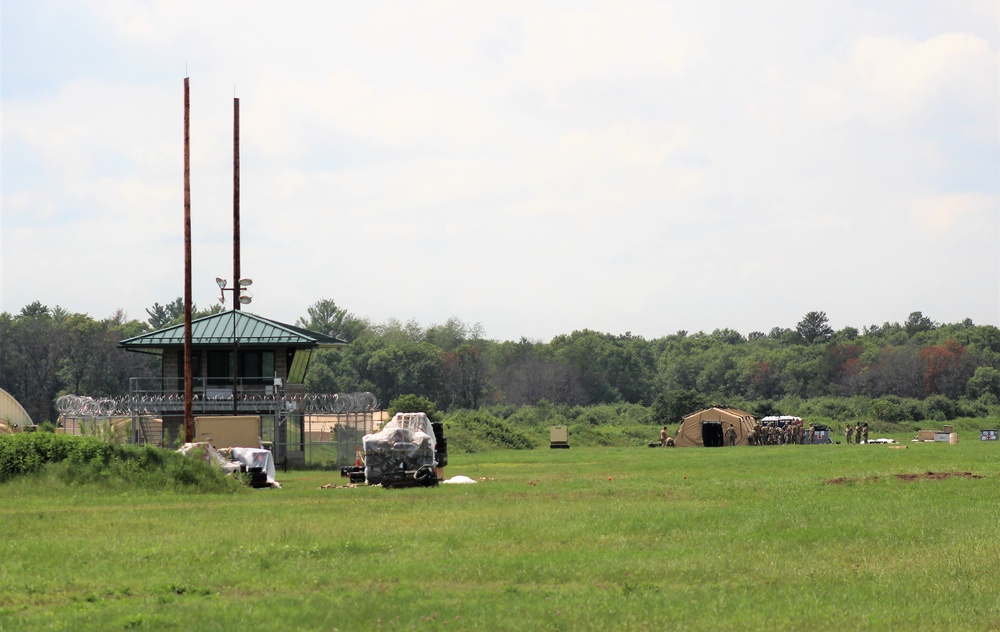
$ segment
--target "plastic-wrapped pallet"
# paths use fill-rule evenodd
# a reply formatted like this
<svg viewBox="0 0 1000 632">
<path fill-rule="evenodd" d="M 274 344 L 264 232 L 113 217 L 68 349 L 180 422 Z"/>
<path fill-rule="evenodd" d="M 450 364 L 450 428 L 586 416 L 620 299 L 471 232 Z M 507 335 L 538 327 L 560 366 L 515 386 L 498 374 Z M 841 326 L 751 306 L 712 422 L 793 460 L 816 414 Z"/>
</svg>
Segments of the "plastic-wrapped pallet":
<svg viewBox="0 0 1000 632">
<path fill-rule="evenodd" d="M 363 437 L 366 482 L 371 485 L 381 484 L 385 478 L 399 476 L 406 472 L 413 472 L 424 466 L 435 467 L 436 438 L 432 425 L 425 413 L 397 413 L 380 431 Z"/>
</svg>

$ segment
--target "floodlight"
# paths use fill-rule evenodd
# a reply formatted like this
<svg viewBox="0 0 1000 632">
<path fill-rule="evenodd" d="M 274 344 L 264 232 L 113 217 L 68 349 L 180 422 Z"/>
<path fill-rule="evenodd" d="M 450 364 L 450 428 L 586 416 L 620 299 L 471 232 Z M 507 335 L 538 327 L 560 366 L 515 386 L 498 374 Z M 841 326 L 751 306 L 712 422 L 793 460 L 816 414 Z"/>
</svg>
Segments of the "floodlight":
<svg viewBox="0 0 1000 632">
<path fill-rule="evenodd" d="M 239 298 L 239 302 L 243 304 L 247 304 L 251 303 L 252 299 L 252 297 L 248 296 L 240 296 Z"/>
<path fill-rule="evenodd" d="M 217 276 L 216 281 L 220 289 L 225 288 L 227 284 L 227 280 L 223 278 Z"/>
<path fill-rule="evenodd" d="M 244 278 L 239 280 L 239 285 L 244 287 L 252 285 L 253 282 L 252 279 L 246 278 Z"/>
</svg>

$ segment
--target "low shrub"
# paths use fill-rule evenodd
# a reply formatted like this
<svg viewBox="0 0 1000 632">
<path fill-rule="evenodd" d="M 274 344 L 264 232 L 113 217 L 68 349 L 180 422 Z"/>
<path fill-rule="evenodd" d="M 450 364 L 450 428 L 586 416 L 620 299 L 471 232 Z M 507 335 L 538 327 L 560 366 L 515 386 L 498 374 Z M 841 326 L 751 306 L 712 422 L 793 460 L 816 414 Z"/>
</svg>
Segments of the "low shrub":
<svg viewBox="0 0 1000 632">
<path fill-rule="evenodd" d="M 239 482 L 226 476 L 217 468 L 195 458 L 187 457 L 172 451 L 150 446 L 121 445 L 107 442 L 98 438 L 35 432 L 0 436 L 0 484 L 16 477 L 36 474 L 46 470 L 57 479 L 67 484 L 95 484 L 117 488 L 151 488 L 203 493 L 233 491 L 242 487 Z"/>
<path fill-rule="evenodd" d="M 435 404 L 426 398 L 416 395 L 409 394 L 402 395 L 392 400 L 387 411 L 390 418 L 398 412 L 424 412 L 431 421 L 441 421 L 443 416 L 441 412 L 437 410 Z"/>
<path fill-rule="evenodd" d="M 958 408 L 955 401 L 943 395 L 932 395 L 924 400 L 925 415 L 927 420 L 943 421 L 952 420 L 957 416 Z"/>
<path fill-rule="evenodd" d="M 449 414 L 444 418 L 445 430 L 449 443 L 449 449 L 458 452 L 480 452 L 493 449 L 532 449 L 538 445 L 538 440 L 533 438 L 508 421 L 500 418 L 486 411 L 460 410 Z"/>
<path fill-rule="evenodd" d="M 624 426 L 593 426 L 586 423 L 574 424 L 568 429 L 570 445 L 580 447 L 646 447 L 651 443 L 659 441 L 659 426 L 644 426 L 635 424 Z"/>
<path fill-rule="evenodd" d="M 801 416 L 814 416 L 835 419 L 852 419 L 858 417 L 858 410 L 852 404 L 851 400 L 844 398 L 822 397 L 808 400 L 803 404 Z"/>
</svg>

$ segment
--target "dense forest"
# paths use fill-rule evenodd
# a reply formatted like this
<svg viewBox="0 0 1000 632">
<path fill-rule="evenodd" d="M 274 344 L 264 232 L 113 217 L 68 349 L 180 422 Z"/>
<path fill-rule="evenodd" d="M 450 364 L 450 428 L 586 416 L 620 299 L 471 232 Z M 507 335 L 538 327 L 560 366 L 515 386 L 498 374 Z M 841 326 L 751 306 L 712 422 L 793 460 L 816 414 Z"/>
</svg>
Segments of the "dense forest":
<svg viewBox="0 0 1000 632">
<path fill-rule="evenodd" d="M 760 416 L 772 413 L 811 414 L 833 419 L 869 418 L 878 422 L 1000 415 L 1000 328 L 966 322 L 940 324 L 915 311 L 902 322 L 832 330 L 824 312 L 809 312 L 795 327 L 745 334 L 729 329 L 691 333 L 683 331 L 656 339 L 583 330 L 557 336 L 550 341 L 498 341 L 485 338 L 480 327 L 454 319 L 425 327 L 413 321 L 376 323 L 355 316 L 329 299 L 315 302 L 295 324 L 350 341 L 346 348 L 316 352 L 306 382 L 312 392 L 372 391 L 385 405 L 402 394 L 427 398 L 443 411 L 543 404 L 572 407 L 617 404 L 647 407 L 651 423 L 668 423 L 702 405 L 723 404 L 744 408 Z M 117 341 L 181 321 L 182 307 L 179 299 L 147 309 L 148 320 L 129 320 L 121 310 L 103 320 L 38 303 L 26 306 L 18 314 L 0 313 L 0 386 L 20 401 L 35 420 L 53 420 L 55 398 L 66 393 L 108 397 L 127 394 L 128 378 L 158 375 L 157 357 L 118 350 Z"/>
</svg>

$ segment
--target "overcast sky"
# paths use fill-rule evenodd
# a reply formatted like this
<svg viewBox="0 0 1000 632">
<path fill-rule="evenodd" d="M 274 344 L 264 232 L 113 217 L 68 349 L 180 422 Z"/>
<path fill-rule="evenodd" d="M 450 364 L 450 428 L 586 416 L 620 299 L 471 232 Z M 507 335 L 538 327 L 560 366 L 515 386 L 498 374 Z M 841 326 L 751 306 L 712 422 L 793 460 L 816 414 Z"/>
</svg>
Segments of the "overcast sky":
<svg viewBox="0 0 1000 632">
<path fill-rule="evenodd" d="M 482 325 L 488 338 L 546 340 L 581 328 L 656 338 L 676 332 L 732 328 L 744 333 L 794 326 L 807 311 L 825 311 L 834 329 L 904 321 L 913 310 L 942 323 L 1000 324 L 1000 19 L 997 1 L 611 2 L 351 2 L 2 0 L 2 197 L 0 310 L 14 313 L 35 300 L 104 319 L 119 308 L 144 321 L 146 308 L 183 295 L 183 81 L 191 77 L 193 297 L 200 308 L 217 300 L 216 276 L 232 277 L 233 97 L 240 98 L 242 274 L 254 280 L 249 311 L 291 324 L 316 300 L 330 298 L 359 317 L 439 324 L 451 317 Z"/>
</svg>

